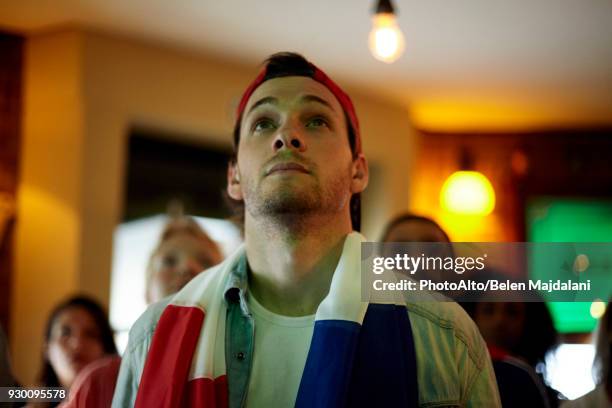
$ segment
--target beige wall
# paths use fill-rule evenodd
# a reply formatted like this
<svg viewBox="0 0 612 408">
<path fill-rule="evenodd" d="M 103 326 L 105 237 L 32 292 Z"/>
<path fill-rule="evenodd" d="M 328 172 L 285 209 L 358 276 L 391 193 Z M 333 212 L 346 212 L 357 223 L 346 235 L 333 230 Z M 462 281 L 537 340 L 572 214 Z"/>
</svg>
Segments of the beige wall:
<svg viewBox="0 0 612 408">
<path fill-rule="evenodd" d="M 88 292 L 108 304 L 112 250 L 112 233 L 122 216 L 127 135 L 131 126 L 140 125 L 192 135 L 210 143 L 230 145 L 233 110 L 242 90 L 255 74 L 257 66 L 243 66 L 218 59 L 100 34 L 80 32 L 62 32 L 31 37 L 27 43 L 24 138 L 17 232 L 17 248 L 13 296 L 11 341 L 16 373 L 25 384 L 31 383 L 38 368 L 42 329 L 48 311 L 59 299 L 76 290 Z M 361 121 L 365 152 L 376 171 L 371 188 L 364 196 L 364 231 L 375 238 L 390 215 L 408 207 L 409 174 L 414 135 L 404 109 L 347 87 L 352 95 Z"/>
<path fill-rule="evenodd" d="M 82 164 L 84 133 L 83 100 L 81 89 L 82 67 L 82 37 L 73 33 L 60 33 L 34 39 L 26 43 L 24 80 L 25 84 L 22 150 L 20 162 L 20 183 L 18 189 L 18 209 L 16 229 L 15 273 L 13 282 L 11 316 L 11 343 L 16 374 L 25 381 L 30 382 L 34 371 L 38 366 L 41 353 L 41 336 L 46 312 L 58 298 L 79 287 L 77 277 L 84 243 L 81 238 L 82 226 Z"/>
</svg>

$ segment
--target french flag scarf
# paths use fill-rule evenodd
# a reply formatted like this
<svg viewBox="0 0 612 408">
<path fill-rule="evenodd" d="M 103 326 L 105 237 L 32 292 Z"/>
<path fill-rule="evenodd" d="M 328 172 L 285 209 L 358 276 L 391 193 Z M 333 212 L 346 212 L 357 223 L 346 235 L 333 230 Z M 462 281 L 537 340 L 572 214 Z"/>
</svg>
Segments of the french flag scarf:
<svg viewBox="0 0 612 408">
<path fill-rule="evenodd" d="M 296 407 L 370 407 L 375 406 L 418 407 L 418 392 L 416 374 L 416 358 L 411 326 L 405 303 L 377 304 L 362 301 L 360 269 L 362 236 L 354 231 L 345 240 L 343 251 L 333 276 L 329 293 L 317 308 L 312 339 L 295 404 Z M 145 363 L 135 403 L 135 407 L 189 407 L 228 408 L 228 389 L 225 360 L 225 328 L 226 308 L 224 288 L 233 267 L 246 253 L 241 247 L 237 252 L 220 265 L 195 278 L 182 290 L 176 294 L 159 319 Z"/>
</svg>

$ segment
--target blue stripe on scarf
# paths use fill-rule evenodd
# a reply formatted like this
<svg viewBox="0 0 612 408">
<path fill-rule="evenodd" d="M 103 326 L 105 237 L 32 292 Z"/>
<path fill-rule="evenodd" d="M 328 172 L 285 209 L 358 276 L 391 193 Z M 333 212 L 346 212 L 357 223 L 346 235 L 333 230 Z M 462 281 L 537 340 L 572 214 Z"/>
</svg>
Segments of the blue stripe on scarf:
<svg viewBox="0 0 612 408">
<path fill-rule="evenodd" d="M 362 328 L 355 322 L 336 320 L 325 320 L 315 322 L 313 337 L 296 402 L 296 407 L 320 408 L 353 407 L 418 407 L 418 388 L 416 374 L 416 358 L 411 326 L 405 306 L 369 304 Z"/>
<path fill-rule="evenodd" d="M 313 336 L 296 401 L 296 408 L 325 408 L 340 407 L 344 406 L 346 399 L 346 391 L 348 387 L 353 360 L 361 326 L 355 322 L 340 320 L 323 320 L 315 322 Z"/>
<path fill-rule="evenodd" d="M 365 316 L 356 352 L 351 381 L 348 394 L 348 407 L 418 407 L 418 390 L 415 347 L 408 313 L 405 306 L 370 304 Z"/>
</svg>

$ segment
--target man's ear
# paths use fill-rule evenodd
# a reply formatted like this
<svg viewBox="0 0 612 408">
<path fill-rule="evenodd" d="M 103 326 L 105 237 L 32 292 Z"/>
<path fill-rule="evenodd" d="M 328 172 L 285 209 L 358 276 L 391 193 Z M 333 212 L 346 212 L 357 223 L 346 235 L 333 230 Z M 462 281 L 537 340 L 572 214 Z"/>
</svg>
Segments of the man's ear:
<svg viewBox="0 0 612 408">
<path fill-rule="evenodd" d="M 227 174 L 227 192 L 230 197 L 235 200 L 239 201 L 243 200 L 243 196 L 240 181 L 239 170 L 236 161 L 232 160 L 228 165 Z"/>
<path fill-rule="evenodd" d="M 357 158 L 354 159 L 352 165 L 352 171 L 351 192 L 352 194 L 360 193 L 364 191 L 368 184 L 369 178 L 369 170 L 367 161 L 364 155 L 360 153 Z"/>
</svg>

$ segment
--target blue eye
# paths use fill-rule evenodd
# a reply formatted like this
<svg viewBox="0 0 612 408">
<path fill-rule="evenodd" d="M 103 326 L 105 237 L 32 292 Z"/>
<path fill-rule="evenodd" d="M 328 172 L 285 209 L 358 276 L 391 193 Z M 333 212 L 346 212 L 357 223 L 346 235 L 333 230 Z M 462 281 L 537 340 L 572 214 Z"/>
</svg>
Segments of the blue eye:
<svg viewBox="0 0 612 408">
<path fill-rule="evenodd" d="M 273 129 L 275 126 L 273 121 L 269 119 L 260 119 L 255 122 L 253 126 L 253 131 L 259 132 L 267 130 Z"/>
</svg>

